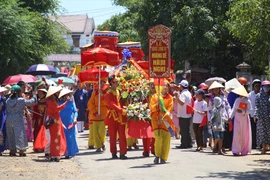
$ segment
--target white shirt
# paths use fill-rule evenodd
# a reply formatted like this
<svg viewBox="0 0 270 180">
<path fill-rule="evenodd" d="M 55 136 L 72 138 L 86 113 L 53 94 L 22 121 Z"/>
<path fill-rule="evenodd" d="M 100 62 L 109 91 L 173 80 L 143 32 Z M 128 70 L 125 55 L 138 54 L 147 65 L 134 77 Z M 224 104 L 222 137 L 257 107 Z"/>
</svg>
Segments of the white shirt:
<svg viewBox="0 0 270 180">
<path fill-rule="evenodd" d="M 237 109 L 241 109 L 239 107 L 240 102 L 245 103 L 247 104 L 247 108 L 246 110 L 242 110 L 243 115 L 249 115 L 252 111 L 252 107 L 251 103 L 249 99 L 245 97 L 241 98 L 238 98 L 235 100 L 233 108 L 230 114 L 230 118 L 233 118 L 235 115 Z"/>
<path fill-rule="evenodd" d="M 192 114 L 187 114 L 186 111 L 186 106 L 189 105 L 191 106 L 192 104 L 191 99 L 192 97 L 190 92 L 186 89 L 184 89 L 179 95 L 178 97 L 179 99 L 180 100 L 185 103 L 184 104 L 182 107 L 178 102 L 178 109 L 177 114 L 178 112 L 177 116 L 178 118 L 182 117 L 180 118 L 191 118 L 192 116 Z"/>
<path fill-rule="evenodd" d="M 198 110 L 196 111 L 204 112 L 208 111 L 207 103 L 204 100 L 200 101 L 196 100 L 194 103 L 194 109 Z M 199 112 L 194 111 L 193 119 L 193 123 L 200 124 L 202 121 L 204 117 L 205 116 L 198 113 Z"/>
<path fill-rule="evenodd" d="M 250 115 L 252 116 L 250 117 L 254 117 L 255 109 L 255 102 L 256 96 L 257 94 L 253 91 L 251 91 L 248 96 L 249 100 L 250 100 L 252 107 L 252 111 Z"/>
</svg>

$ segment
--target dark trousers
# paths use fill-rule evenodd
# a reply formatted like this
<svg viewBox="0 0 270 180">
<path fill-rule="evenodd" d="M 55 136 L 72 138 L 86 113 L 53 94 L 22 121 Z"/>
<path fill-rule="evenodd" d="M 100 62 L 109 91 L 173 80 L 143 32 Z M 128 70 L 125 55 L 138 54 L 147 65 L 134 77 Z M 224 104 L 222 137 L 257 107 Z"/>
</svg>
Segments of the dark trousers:
<svg viewBox="0 0 270 180">
<path fill-rule="evenodd" d="M 203 127 L 203 142 L 205 146 L 207 144 L 207 140 L 209 136 L 209 132 L 208 125 L 207 125 Z"/>
<path fill-rule="evenodd" d="M 227 122 L 225 125 L 224 137 L 223 142 L 223 148 L 231 149 L 233 136 L 233 131 L 229 131 L 229 126 Z"/>
<path fill-rule="evenodd" d="M 192 146 L 191 139 L 190 128 L 191 118 L 181 118 L 180 116 L 179 121 L 180 128 L 181 142 L 181 146 L 184 147 L 188 147 Z"/>
<path fill-rule="evenodd" d="M 193 128 L 195 135 L 197 147 L 203 147 L 203 127 L 200 127 L 200 125 L 201 124 L 193 123 Z"/>
<path fill-rule="evenodd" d="M 254 122 L 254 118 L 252 117 L 250 117 L 251 125 L 252 140 L 252 147 L 254 150 L 257 146 L 256 135 L 256 123 Z"/>
</svg>

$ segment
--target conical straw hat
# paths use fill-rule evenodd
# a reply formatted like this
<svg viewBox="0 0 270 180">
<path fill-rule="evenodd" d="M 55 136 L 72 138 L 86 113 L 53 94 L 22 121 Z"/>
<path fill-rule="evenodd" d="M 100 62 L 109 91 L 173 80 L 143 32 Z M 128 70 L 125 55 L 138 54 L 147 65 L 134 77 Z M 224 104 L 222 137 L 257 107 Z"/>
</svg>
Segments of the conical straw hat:
<svg viewBox="0 0 270 180">
<path fill-rule="evenodd" d="M 224 86 L 216 81 L 214 81 L 209 88 L 209 90 L 217 88 L 224 88 Z"/>
<path fill-rule="evenodd" d="M 3 92 L 7 91 L 8 89 L 4 87 L 0 87 L 0 93 Z"/>
<path fill-rule="evenodd" d="M 62 90 L 63 89 L 59 86 L 49 86 L 49 88 L 47 92 L 46 98 L 47 98 L 56 93 Z"/>
<path fill-rule="evenodd" d="M 240 82 L 235 78 L 234 78 L 230 80 L 225 83 L 225 87 L 226 91 L 230 92 L 231 90 L 237 88 L 241 86 Z"/>
<path fill-rule="evenodd" d="M 58 97 L 58 98 L 62 98 L 61 97 L 70 93 L 72 93 L 74 92 L 66 88 L 63 88 L 60 93 Z"/>
<path fill-rule="evenodd" d="M 45 93 L 47 93 L 47 90 L 45 89 L 39 89 L 36 91 L 41 91 Z"/>
<path fill-rule="evenodd" d="M 245 97 L 248 97 L 248 94 L 244 86 L 241 85 L 241 86 L 231 91 L 238 95 Z"/>
</svg>

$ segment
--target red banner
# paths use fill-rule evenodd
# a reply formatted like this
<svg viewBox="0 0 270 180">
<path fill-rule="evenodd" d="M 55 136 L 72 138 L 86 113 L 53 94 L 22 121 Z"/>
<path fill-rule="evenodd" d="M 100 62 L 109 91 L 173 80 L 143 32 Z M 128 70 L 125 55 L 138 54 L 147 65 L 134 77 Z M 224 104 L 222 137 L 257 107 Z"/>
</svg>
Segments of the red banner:
<svg viewBox="0 0 270 180">
<path fill-rule="evenodd" d="M 171 57 L 171 38 L 170 40 L 171 34 L 171 30 L 167 27 L 162 25 L 158 25 L 153 27 L 148 30 L 149 42 L 149 74 L 150 78 L 169 78 L 170 76 L 171 62 L 170 63 Z"/>
</svg>

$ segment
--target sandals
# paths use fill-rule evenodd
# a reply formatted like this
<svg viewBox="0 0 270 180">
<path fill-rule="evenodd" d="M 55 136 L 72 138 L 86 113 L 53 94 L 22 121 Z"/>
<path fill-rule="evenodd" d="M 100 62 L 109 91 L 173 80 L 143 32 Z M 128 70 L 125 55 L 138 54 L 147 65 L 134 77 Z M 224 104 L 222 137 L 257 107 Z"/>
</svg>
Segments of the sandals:
<svg viewBox="0 0 270 180">
<path fill-rule="evenodd" d="M 60 162 L 60 158 L 50 158 L 50 161 Z"/>
<path fill-rule="evenodd" d="M 138 150 L 140 148 L 136 145 L 138 144 L 133 144 L 132 147 L 134 147 L 135 150 Z"/>
<path fill-rule="evenodd" d="M 96 151 L 97 152 L 102 152 L 101 148 L 97 148 Z"/>
<path fill-rule="evenodd" d="M 26 153 L 19 153 L 19 156 L 22 157 L 26 157 Z"/>
<path fill-rule="evenodd" d="M 9 156 L 14 157 L 12 156 L 17 156 L 16 153 L 9 153 Z"/>
</svg>

